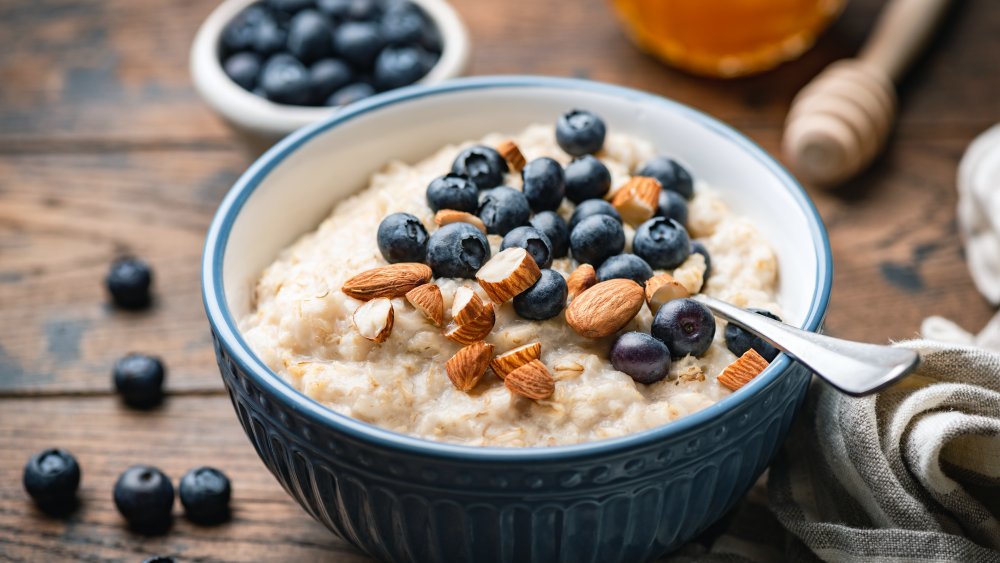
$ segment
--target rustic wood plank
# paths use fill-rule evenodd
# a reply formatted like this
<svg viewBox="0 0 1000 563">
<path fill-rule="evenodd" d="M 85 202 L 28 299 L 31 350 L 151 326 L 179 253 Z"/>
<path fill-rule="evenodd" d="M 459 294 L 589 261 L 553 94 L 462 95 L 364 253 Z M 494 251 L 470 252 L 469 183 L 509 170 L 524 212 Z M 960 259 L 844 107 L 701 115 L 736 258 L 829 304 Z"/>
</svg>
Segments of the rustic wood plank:
<svg viewBox="0 0 1000 563">
<path fill-rule="evenodd" d="M 154 554 L 179 555 L 186 561 L 336 560 L 358 562 L 368 560 L 311 519 L 283 490 L 256 455 L 234 415 L 228 397 L 221 395 L 209 397 L 172 397 L 159 409 L 149 412 L 130 411 L 109 397 L 31 400 L 0 400 L 4 423 L 0 427 L 0 513 L 0 560 L 38 560 L 137 561 Z M 224 471 L 233 482 L 233 521 L 217 526 L 198 526 L 186 520 L 179 502 L 175 505 L 173 526 L 165 536 L 148 537 L 130 532 L 113 505 L 111 493 L 119 473 L 136 462 L 158 466 L 176 483 L 186 470 L 199 465 L 211 465 Z M 46 516 L 32 504 L 19 484 L 23 464 L 35 451 L 55 446 L 67 448 L 79 459 L 83 476 L 80 493 L 81 507 L 67 519 Z"/>
</svg>

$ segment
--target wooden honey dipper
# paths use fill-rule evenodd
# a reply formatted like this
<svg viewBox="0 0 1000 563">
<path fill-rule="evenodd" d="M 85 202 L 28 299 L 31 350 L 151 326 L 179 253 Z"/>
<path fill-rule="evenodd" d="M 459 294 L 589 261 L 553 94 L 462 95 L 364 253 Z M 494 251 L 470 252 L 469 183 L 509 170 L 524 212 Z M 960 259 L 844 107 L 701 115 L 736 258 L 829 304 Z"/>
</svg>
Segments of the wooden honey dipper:
<svg viewBox="0 0 1000 563">
<path fill-rule="evenodd" d="M 883 11 L 872 34 L 857 58 L 840 60 L 827 67 L 796 95 L 786 120 L 783 142 L 784 156 L 803 180 L 819 185 L 832 186 L 842 183 L 867 167 L 882 149 L 894 123 L 897 104 L 895 86 L 927 43 L 952 0 L 892 0 Z"/>
</svg>

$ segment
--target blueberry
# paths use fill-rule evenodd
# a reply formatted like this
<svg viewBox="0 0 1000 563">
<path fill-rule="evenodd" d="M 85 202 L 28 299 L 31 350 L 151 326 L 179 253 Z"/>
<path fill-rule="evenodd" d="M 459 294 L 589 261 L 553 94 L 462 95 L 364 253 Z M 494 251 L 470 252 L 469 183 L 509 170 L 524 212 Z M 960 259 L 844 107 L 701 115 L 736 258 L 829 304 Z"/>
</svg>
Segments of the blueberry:
<svg viewBox="0 0 1000 563">
<path fill-rule="evenodd" d="M 309 76 L 311 93 L 313 100 L 321 102 L 327 99 L 336 91 L 351 83 L 353 79 L 353 72 L 349 66 L 341 60 L 333 58 L 327 58 L 315 62 L 309 69 Z"/>
<path fill-rule="evenodd" d="M 221 35 L 221 44 L 225 53 L 231 53 L 246 50 L 252 48 L 257 28 L 264 21 L 271 20 L 271 17 L 266 10 L 259 6 L 250 6 L 235 16 L 224 28 Z"/>
<path fill-rule="evenodd" d="M 554 211 L 545 211 L 536 214 L 530 219 L 529 224 L 544 233 L 548 238 L 551 245 L 553 258 L 562 258 L 567 256 L 569 249 L 569 229 L 564 219 Z"/>
<path fill-rule="evenodd" d="M 503 250 L 513 247 L 517 247 L 524 248 L 537 264 L 539 268 L 548 268 L 552 262 L 552 250 L 551 243 L 547 236 L 540 230 L 530 226 L 521 226 L 513 229 L 505 235 L 499 249 Z"/>
<path fill-rule="evenodd" d="M 669 301 L 660 307 L 653 320 L 651 328 L 652 335 L 667 345 L 674 359 L 688 355 L 701 356 L 708 350 L 714 337 L 716 329 L 715 321 L 711 312 L 706 306 L 690 298 L 682 298 Z"/>
<path fill-rule="evenodd" d="M 80 467 L 75 458 L 71 453 L 63 449 L 52 448 L 44 450 L 32 456 L 24 467 L 23 476 L 23 486 L 28 493 L 40 507 L 46 510 L 52 510 L 72 505 L 81 479 Z"/>
<path fill-rule="evenodd" d="M 451 172 L 469 177 L 478 188 L 482 190 L 493 188 L 502 184 L 504 179 L 504 174 L 508 172 L 508 165 L 502 156 L 493 148 L 481 145 L 467 148 L 460 152 L 453 162 Z"/>
<path fill-rule="evenodd" d="M 259 79 L 260 85 L 268 99 L 277 103 L 295 105 L 304 105 L 309 102 L 311 95 L 309 73 L 303 64 L 296 58 L 286 53 L 280 53 L 271 57 L 265 64 Z"/>
<path fill-rule="evenodd" d="M 526 224 L 530 217 L 530 206 L 523 193 L 508 186 L 502 186 L 481 192 L 477 214 L 487 227 L 488 233 L 493 234 L 505 235 L 516 227 Z"/>
<path fill-rule="evenodd" d="M 584 219 L 594 215 L 605 215 L 613 218 L 620 223 L 623 222 L 619 213 L 609 202 L 602 199 L 589 199 L 578 204 L 570 218 L 569 225 L 570 232 Z"/>
<path fill-rule="evenodd" d="M 588 111 L 575 109 L 559 117 L 556 126 L 556 139 L 560 147 L 567 153 L 573 156 L 580 156 L 597 152 L 602 148 L 605 139 L 606 129 L 604 122 L 596 115 Z"/>
<path fill-rule="evenodd" d="M 134 353 L 125 356 L 116 362 L 113 369 L 113 378 L 116 389 L 126 404 L 132 407 L 143 409 L 157 405 L 163 398 L 163 385 L 165 377 L 165 369 L 160 359 L 152 356 Z"/>
<path fill-rule="evenodd" d="M 229 506 L 231 495 L 231 486 L 230 481 L 225 474 L 215 468 L 207 467 L 200 467 L 189 470 L 179 482 L 179 497 L 188 518 L 196 523 L 212 524 L 224 521 L 229 518 Z"/>
<path fill-rule="evenodd" d="M 151 303 L 150 289 L 153 278 L 152 270 L 146 262 L 138 258 L 126 257 L 113 262 L 105 280 L 107 288 L 116 306 L 126 309 L 138 309 L 146 307 Z"/>
<path fill-rule="evenodd" d="M 351 0 L 316 0 L 317 10 L 330 17 L 339 20 L 343 20 L 347 19 L 351 11 Z"/>
<path fill-rule="evenodd" d="M 633 254 L 619 254 L 606 259 L 597 270 L 596 274 L 598 281 L 605 281 L 611 279 L 621 278 L 630 279 L 643 286 L 647 280 L 653 276 L 653 272 L 649 265 L 641 258 Z"/>
<path fill-rule="evenodd" d="M 255 54 L 251 52 L 241 52 L 233 55 L 226 59 L 223 65 L 224 71 L 228 77 L 241 87 L 247 90 L 252 91 L 257 81 L 261 66 L 260 58 Z"/>
<path fill-rule="evenodd" d="M 252 41 L 252 49 L 261 55 L 267 56 L 282 50 L 286 47 L 288 34 L 277 22 L 272 19 L 267 19 L 258 24 L 255 29 Z"/>
<path fill-rule="evenodd" d="M 395 45 L 416 44 L 421 40 L 427 23 L 422 13 L 411 2 L 401 2 L 386 12 L 380 23 L 382 34 L 387 43 Z"/>
<path fill-rule="evenodd" d="M 622 252 L 625 244 L 625 235 L 622 225 L 611 216 L 599 214 L 584 219 L 572 228 L 570 236 L 570 246 L 573 257 L 580 263 L 588 263 L 598 268 L 606 259 Z"/>
<path fill-rule="evenodd" d="M 687 225 L 689 212 L 687 200 L 677 192 L 669 190 L 660 190 L 658 209 L 655 214 L 657 216 L 675 220 L 683 226 Z"/>
<path fill-rule="evenodd" d="M 321 14 L 314 10 L 303 10 L 295 15 L 291 20 L 288 34 L 287 43 L 288 50 L 303 63 L 309 63 L 332 54 L 332 44 L 331 35 L 333 31 L 327 19 Z"/>
<path fill-rule="evenodd" d="M 374 95 L 376 91 L 370 84 L 358 82 L 346 86 L 333 93 L 326 101 L 325 105 L 330 106 L 340 106 L 350 104 Z"/>
<path fill-rule="evenodd" d="M 542 269 L 540 278 L 529 288 L 513 298 L 513 306 L 517 314 L 524 318 L 532 320 L 545 320 L 556 316 L 563 310 L 567 298 L 568 290 L 567 283 L 561 274 L 551 269 Z"/>
<path fill-rule="evenodd" d="M 610 361 L 615 369 L 629 375 L 636 383 L 649 384 L 654 383 L 663 379 L 667 376 L 671 363 L 671 353 L 667 346 L 659 340 L 647 334 L 639 332 L 626 332 L 619 337 L 612 346 L 610 354 Z"/>
<path fill-rule="evenodd" d="M 348 10 L 347 17 L 353 20 L 364 21 L 377 19 L 381 14 L 381 8 L 380 3 L 376 0 L 351 0 Z"/>
<path fill-rule="evenodd" d="M 373 23 L 363 22 L 348 22 L 339 26 L 334 33 L 334 45 L 337 52 L 341 57 L 357 69 L 369 69 L 384 46 L 384 41 L 377 25 Z"/>
<path fill-rule="evenodd" d="M 664 156 L 657 156 L 645 162 L 636 173 L 636 175 L 656 178 L 661 184 L 663 189 L 679 193 L 686 199 L 691 199 L 694 193 L 692 176 L 685 168 L 672 159 Z"/>
<path fill-rule="evenodd" d="M 479 195 L 478 188 L 465 176 L 454 174 L 448 174 L 431 180 L 426 192 L 427 203 L 432 210 L 436 212 L 442 209 L 450 209 L 473 213 L 478 210 Z"/>
<path fill-rule="evenodd" d="M 430 236 L 427 248 L 427 263 L 431 268 L 435 277 L 466 278 L 473 278 L 478 269 L 490 258 L 491 252 L 488 240 L 478 229 L 470 224 L 461 222 L 444 225 Z"/>
<path fill-rule="evenodd" d="M 711 274 L 712 266 L 710 255 L 706 246 L 701 241 L 693 240 L 691 242 L 691 254 L 697 253 L 700 254 L 704 257 L 706 268 L 703 274 L 703 280 L 707 280 Z"/>
<path fill-rule="evenodd" d="M 381 90 L 387 90 L 412 84 L 424 76 L 430 68 L 430 59 L 431 55 L 419 47 L 388 47 L 381 51 L 375 61 L 374 72 L 375 85 Z"/>
<path fill-rule="evenodd" d="M 591 155 L 585 155 L 571 161 L 565 168 L 565 177 L 566 197 L 577 204 L 585 200 L 602 198 L 609 192 L 612 180 L 609 170 L 600 160 Z"/>
<path fill-rule="evenodd" d="M 680 266 L 687 258 L 691 251 L 690 239 L 688 233 L 681 224 L 674 220 L 661 217 L 655 217 L 640 225 L 635 234 L 632 245 L 634 254 L 645 260 L 653 269 L 671 269 Z"/>
<path fill-rule="evenodd" d="M 381 222 L 377 230 L 377 242 L 380 252 L 388 263 L 410 262 L 424 262 L 427 250 L 428 236 L 426 229 L 417 217 L 408 213 L 397 212 L 386 216 Z"/>
<path fill-rule="evenodd" d="M 755 350 L 763 357 L 770 362 L 778 355 L 779 350 L 766 341 L 759 337 L 732 323 L 728 323 L 725 329 L 724 334 L 727 347 L 730 351 L 738 357 L 741 356 L 751 348 Z M 764 309 L 749 308 L 747 310 L 780 322 L 781 320 L 778 316 Z"/>
<path fill-rule="evenodd" d="M 311 7 L 315 4 L 313 0 L 266 0 L 266 4 L 274 10 L 288 14 L 293 14 Z"/>
<path fill-rule="evenodd" d="M 117 509 L 134 529 L 159 529 L 169 523 L 174 499 L 174 489 L 168 477 L 159 468 L 143 465 L 134 465 L 120 475 L 114 486 L 113 497 Z"/>
<path fill-rule="evenodd" d="M 143 560 L 143 563 L 176 563 L 176 561 L 173 557 L 169 556 L 154 556 Z"/>
<path fill-rule="evenodd" d="M 565 186 L 564 173 L 561 165 L 553 159 L 546 157 L 542 157 L 527 163 L 522 171 L 523 187 L 523 192 L 528 200 L 532 210 L 536 212 L 554 210 L 559 207 L 565 194 Z"/>
</svg>

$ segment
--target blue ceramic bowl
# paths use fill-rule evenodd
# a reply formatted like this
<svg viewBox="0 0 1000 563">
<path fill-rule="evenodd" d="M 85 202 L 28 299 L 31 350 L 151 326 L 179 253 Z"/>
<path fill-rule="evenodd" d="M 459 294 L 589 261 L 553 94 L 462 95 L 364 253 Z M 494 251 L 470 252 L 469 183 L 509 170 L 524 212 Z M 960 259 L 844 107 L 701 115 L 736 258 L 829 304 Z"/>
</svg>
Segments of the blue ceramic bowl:
<svg viewBox="0 0 1000 563">
<path fill-rule="evenodd" d="M 800 186 L 756 145 L 726 126 L 681 104 L 634 90 L 585 81 L 532 77 L 490 77 L 458 80 L 436 86 L 401 89 L 349 107 L 322 122 L 296 132 L 265 154 L 242 176 L 223 201 L 208 234 L 203 264 L 204 302 L 214 335 L 219 366 L 239 419 L 262 460 L 290 494 L 315 519 L 374 558 L 403 561 L 643 561 L 675 549 L 714 522 L 740 499 L 769 463 L 786 434 L 805 393 L 811 373 L 783 355 L 750 384 L 708 408 L 664 426 L 619 438 L 568 446 L 512 449 L 469 447 L 424 440 L 388 431 L 328 410 L 295 390 L 257 358 L 240 334 L 237 320 L 250 311 L 252 286 L 259 272 L 299 235 L 313 229 L 338 200 L 366 185 L 368 176 L 391 158 L 417 161 L 445 143 L 478 138 L 492 131 L 513 133 L 534 122 L 552 123 L 557 115 L 575 106 L 591 109 L 604 117 L 611 130 L 646 137 L 664 152 L 676 155 L 697 177 L 707 180 L 737 212 L 751 218 L 776 250 L 780 265 L 780 298 L 788 321 L 812 331 L 820 328 L 831 288 L 831 253 L 819 216 Z"/>
</svg>

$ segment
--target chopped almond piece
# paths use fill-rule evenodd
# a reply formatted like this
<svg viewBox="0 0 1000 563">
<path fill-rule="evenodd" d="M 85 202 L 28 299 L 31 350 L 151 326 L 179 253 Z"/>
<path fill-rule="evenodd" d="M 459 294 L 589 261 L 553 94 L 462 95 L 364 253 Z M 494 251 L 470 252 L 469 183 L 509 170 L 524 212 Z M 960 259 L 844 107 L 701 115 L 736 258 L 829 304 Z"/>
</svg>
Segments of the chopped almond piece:
<svg viewBox="0 0 1000 563">
<path fill-rule="evenodd" d="M 384 297 L 390 298 L 401 297 L 414 288 L 428 282 L 432 275 L 432 271 L 427 265 L 418 263 L 398 263 L 371 269 L 353 276 L 344 283 L 341 289 L 347 295 L 353 298 L 364 301 Z"/>
<path fill-rule="evenodd" d="M 444 318 L 444 310 L 443 299 L 439 286 L 429 283 L 416 287 L 405 294 L 406 299 L 429 320 L 436 326 L 439 327 L 443 324 Z"/>
<path fill-rule="evenodd" d="M 538 342 L 533 342 L 508 351 L 493 358 L 490 365 L 497 376 L 503 379 L 512 371 L 533 360 L 537 360 L 540 356 L 541 350 L 541 344 Z"/>
<path fill-rule="evenodd" d="M 462 391 L 469 391 L 476 386 L 486 371 L 493 353 L 493 345 L 482 342 L 476 342 L 462 348 L 450 359 L 446 363 L 445 367 L 447 375 L 455 387 Z"/>
<path fill-rule="evenodd" d="M 661 306 L 667 302 L 674 299 L 689 297 L 691 295 L 687 288 L 668 273 L 663 273 L 650 278 L 646 283 L 645 290 L 646 300 L 651 312 L 655 315 Z"/>
<path fill-rule="evenodd" d="M 460 222 L 471 224 L 481 231 L 485 235 L 487 232 L 486 226 L 480 218 L 472 214 L 467 212 L 449 209 L 442 209 L 435 214 L 434 221 L 437 225 L 442 226 L 453 223 Z"/>
<path fill-rule="evenodd" d="M 511 393 L 537 400 L 550 397 L 554 391 L 554 380 L 544 364 L 538 360 L 533 360 L 508 373 L 503 383 Z"/>
<path fill-rule="evenodd" d="M 750 347 L 742 356 L 725 368 L 717 378 L 719 383 L 733 391 L 737 390 L 745 385 L 769 366 L 769 362 L 764 358 L 754 349 Z"/>
<path fill-rule="evenodd" d="M 614 194 L 611 200 L 612 205 L 618 210 L 624 221 L 633 226 L 637 226 L 652 217 L 658 208 L 661 185 L 655 178 L 639 176 L 634 176 Z"/>
<path fill-rule="evenodd" d="M 511 247 L 500 252 L 494 256 L 477 271 L 476 277 L 480 285 L 494 303 L 501 304 L 532 286 L 541 277 L 541 272 L 534 260 L 525 249 L 518 247 Z"/>
<path fill-rule="evenodd" d="M 477 317 L 463 324 L 455 322 L 450 323 L 444 333 L 445 337 L 454 342 L 465 345 L 482 340 L 490 333 L 495 323 L 495 314 L 492 302 L 487 302 L 484 307 L 483 312 Z"/>
<path fill-rule="evenodd" d="M 567 280 L 568 292 L 568 298 L 572 299 L 597 283 L 596 271 L 591 264 L 584 263 L 577 267 L 570 275 Z"/>
<path fill-rule="evenodd" d="M 527 162 L 519 148 L 513 140 L 506 140 L 498 145 L 497 150 L 510 166 L 514 172 L 521 172 Z"/>
<path fill-rule="evenodd" d="M 384 342 L 390 335 L 394 322 L 394 310 L 390 299 L 382 297 L 370 300 L 358 307 L 353 315 L 353 322 L 360 335 L 367 339 L 377 343 Z"/>
</svg>

